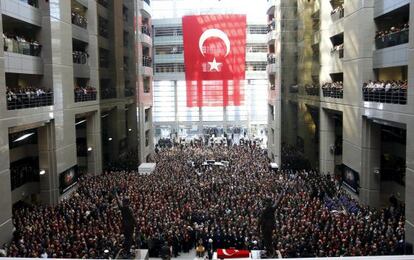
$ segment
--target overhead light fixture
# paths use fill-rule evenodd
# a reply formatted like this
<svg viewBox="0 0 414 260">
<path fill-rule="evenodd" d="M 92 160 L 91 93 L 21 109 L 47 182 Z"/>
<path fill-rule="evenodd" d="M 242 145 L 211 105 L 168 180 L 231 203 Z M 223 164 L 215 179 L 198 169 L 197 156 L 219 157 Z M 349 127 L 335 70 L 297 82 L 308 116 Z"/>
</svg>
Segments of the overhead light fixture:
<svg viewBox="0 0 414 260">
<path fill-rule="evenodd" d="M 109 136 L 108 141 L 112 141 L 112 137 L 110 137 Z"/>
<path fill-rule="evenodd" d="M 127 130 L 130 132 L 133 130 L 130 128 Z"/>
<path fill-rule="evenodd" d="M 87 151 L 89 151 L 89 152 L 93 150 L 93 148 L 92 147 L 88 147 Z"/>
<path fill-rule="evenodd" d="M 109 114 L 108 113 L 103 115 L 102 114 L 101 118 L 104 118 L 108 116 Z"/>
<path fill-rule="evenodd" d="M 43 175 L 47 172 L 44 170 L 40 170 L 39 174 L 42 175 Z"/>
<path fill-rule="evenodd" d="M 14 142 L 18 142 L 23 140 L 35 134 L 33 133 L 35 132 L 30 132 L 32 133 L 28 133 L 21 136 L 13 141 Z"/>
<path fill-rule="evenodd" d="M 86 120 L 82 120 L 78 122 L 74 125 L 78 125 L 83 123 L 87 121 Z"/>
</svg>

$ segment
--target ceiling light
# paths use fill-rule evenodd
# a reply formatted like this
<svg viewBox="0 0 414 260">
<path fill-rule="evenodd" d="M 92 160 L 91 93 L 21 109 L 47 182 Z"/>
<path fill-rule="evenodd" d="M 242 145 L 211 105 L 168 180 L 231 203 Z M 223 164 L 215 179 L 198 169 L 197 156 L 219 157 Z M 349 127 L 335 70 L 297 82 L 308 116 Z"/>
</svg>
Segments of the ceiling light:
<svg viewBox="0 0 414 260">
<path fill-rule="evenodd" d="M 21 136 L 13 141 L 14 142 L 18 142 L 23 140 L 35 134 L 33 133 L 35 132 L 30 132 L 32 133 L 28 133 Z"/>
<path fill-rule="evenodd" d="M 130 132 L 133 130 L 130 128 L 127 130 Z"/>
<path fill-rule="evenodd" d="M 102 114 L 101 118 L 104 118 L 108 116 L 109 114 L 108 113 L 103 115 Z"/>
<path fill-rule="evenodd" d="M 92 147 L 88 147 L 87 151 L 89 151 L 89 152 L 93 150 L 93 148 Z"/>
<path fill-rule="evenodd" d="M 74 125 L 78 125 L 83 123 L 87 121 L 86 120 L 82 120 L 78 122 Z"/>
<path fill-rule="evenodd" d="M 40 170 L 39 174 L 42 175 L 43 175 L 47 172 L 44 170 Z"/>
<path fill-rule="evenodd" d="M 108 141 L 112 141 L 112 137 L 110 137 L 109 136 Z"/>
</svg>

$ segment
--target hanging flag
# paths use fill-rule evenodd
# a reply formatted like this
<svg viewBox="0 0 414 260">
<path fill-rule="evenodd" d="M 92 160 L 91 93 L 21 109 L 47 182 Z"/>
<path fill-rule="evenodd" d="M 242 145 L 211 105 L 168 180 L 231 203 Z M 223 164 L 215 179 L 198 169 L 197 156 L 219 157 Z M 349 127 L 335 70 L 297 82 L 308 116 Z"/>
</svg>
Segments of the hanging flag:
<svg viewBox="0 0 414 260">
<path fill-rule="evenodd" d="M 187 92 L 187 106 L 192 107 L 215 106 L 240 106 L 244 99 L 244 90 L 243 85 L 245 77 L 246 28 L 246 15 L 196 15 L 182 17 L 183 31 L 184 57 Z"/>
</svg>

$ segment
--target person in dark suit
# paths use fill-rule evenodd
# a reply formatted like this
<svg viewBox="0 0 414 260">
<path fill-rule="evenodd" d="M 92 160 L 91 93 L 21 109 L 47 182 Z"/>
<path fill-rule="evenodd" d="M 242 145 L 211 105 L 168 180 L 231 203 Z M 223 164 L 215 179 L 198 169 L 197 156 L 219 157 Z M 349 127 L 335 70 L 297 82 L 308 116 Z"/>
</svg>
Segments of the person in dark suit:
<svg viewBox="0 0 414 260">
<path fill-rule="evenodd" d="M 210 239 L 208 239 L 208 243 L 206 248 L 208 257 L 208 259 L 212 260 L 211 259 L 213 258 L 214 250 L 213 241 L 210 237 Z"/>
<path fill-rule="evenodd" d="M 171 258 L 171 248 L 169 246 L 168 242 L 166 241 L 162 247 L 161 250 L 160 255 L 161 253 L 161 258 L 164 260 L 170 260 Z"/>
<path fill-rule="evenodd" d="M 124 236 L 124 245 L 123 243 L 124 254 L 129 257 L 131 247 L 133 243 L 133 237 L 135 229 L 138 225 L 136 220 L 130 207 L 130 201 L 128 197 L 124 197 L 122 201 L 121 200 L 118 195 L 116 191 L 115 192 L 118 206 L 121 212 L 122 220 L 122 232 Z"/>
<path fill-rule="evenodd" d="M 263 211 L 261 213 L 259 220 L 259 228 L 264 247 L 265 247 L 267 254 L 268 257 L 274 257 L 274 252 L 272 242 L 272 237 L 273 231 L 275 227 L 275 211 L 280 201 L 281 197 L 280 193 L 275 203 L 274 202 L 272 206 L 272 200 L 269 198 L 266 199 L 264 203 L 265 207 Z"/>
</svg>

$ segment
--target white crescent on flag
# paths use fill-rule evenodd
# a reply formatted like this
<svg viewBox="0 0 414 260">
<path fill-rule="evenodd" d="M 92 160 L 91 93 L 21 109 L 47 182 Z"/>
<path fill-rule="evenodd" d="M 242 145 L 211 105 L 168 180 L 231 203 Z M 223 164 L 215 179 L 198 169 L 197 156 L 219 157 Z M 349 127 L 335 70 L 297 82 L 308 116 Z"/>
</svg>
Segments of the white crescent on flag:
<svg viewBox="0 0 414 260">
<path fill-rule="evenodd" d="M 216 29 L 209 29 L 205 31 L 204 31 L 199 40 L 199 49 L 203 56 L 205 56 L 205 54 L 203 50 L 203 45 L 206 40 L 212 37 L 215 37 L 220 39 L 223 40 L 226 46 L 226 57 L 230 52 L 231 48 L 231 44 L 229 39 L 226 33 L 225 34 L 222 30 Z"/>
<path fill-rule="evenodd" d="M 222 251 L 224 255 L 228 256 L 232 256 L 238 253 L 240 251 L 238 250 L 234 250 L 233 253 L 228 253 L 226 249 L 223 249 Z"/>
</svg>

